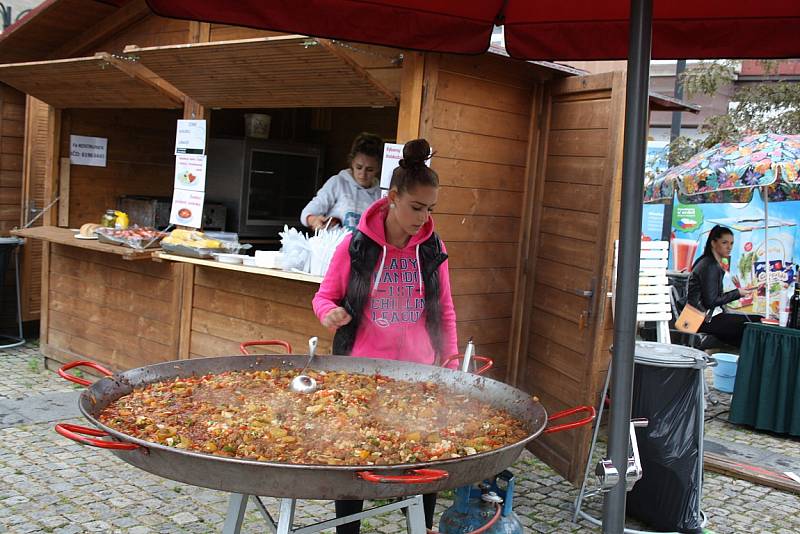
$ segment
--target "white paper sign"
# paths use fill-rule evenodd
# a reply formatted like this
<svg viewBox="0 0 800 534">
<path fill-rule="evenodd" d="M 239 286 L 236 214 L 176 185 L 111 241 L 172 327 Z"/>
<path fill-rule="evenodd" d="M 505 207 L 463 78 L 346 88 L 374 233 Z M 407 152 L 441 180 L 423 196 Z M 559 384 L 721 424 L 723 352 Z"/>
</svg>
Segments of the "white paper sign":
<svg viewBox="0 0 800 534">
<path fill-rule="evenodd" d="M 99 138 L 74 135 L 70 135 L 70 163 L 73 165 L 84 165 L 91 166 L 106 167 L 107 151 L 107 138 Z"/>
<path fill-rule="evenodd" d="M 390 188 L 393 171 L 399 166 L 399 162 L 402 158 L 404 144 L 384 143 L 384 150 L 382 162 L 381 173 L 380 186 L 382 190 L 382 197 L 385 197 Z M 430 158 L 425 161 L 427 166 L 430 166 Z"/>
<path fill-rule="evenodd" d="M 173 199 L 170 217 L 170 224 L 181 225 L 196 228 L 200 228 L 202 224 L 202 216 L 204 200 L 204 192 L 191 191 L 179 189 L 175 189 L 173 193 Z"/>
<path fill-rule="evenodd" d="M 380 185 L 381 189 L 388 190 L 390 187 L 391 179 L 394 169 L 399 166 L 399 160 L 402 159 L 403 144 L 385 143 L 382 163 Z"/>
<path fill-rule="evenodd" d="M 174 183 L 174 188 L 197 191 L 204 191 L 205 187 L 207 155 L 180 154 L 176 156 Z"/>
<path fill-rule="evenodd" d="M 206 120 L 178 120 L 177 124 L 175 154 L 205 154 L 206 132 Z"/>
</svg>

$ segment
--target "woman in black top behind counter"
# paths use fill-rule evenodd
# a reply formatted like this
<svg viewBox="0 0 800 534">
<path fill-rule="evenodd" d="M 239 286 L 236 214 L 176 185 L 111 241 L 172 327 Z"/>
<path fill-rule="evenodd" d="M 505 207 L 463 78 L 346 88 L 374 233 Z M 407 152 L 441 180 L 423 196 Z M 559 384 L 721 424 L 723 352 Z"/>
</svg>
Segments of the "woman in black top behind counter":
<svg viewBox="0 0 800 534">
<path fill-rule="evenodd" d="M 699 327 L 699 332 L 711 334 L 730 345 L 740 347 L 745 324 L 749 322 L 758 322 L 762 316 L 728 312 L 725 305 L 750 294 L 753 290 L 739 288 L 723 293 L 723 279 L 725 272 L 722 266 L 722 260 L 730 257 L 734 241 L 732 230 L 716 224 L 709 234 L 703 254 L 694 264 L 688 284 L 688 303 L 707 314 L 706 321 Z"/>
</svg>

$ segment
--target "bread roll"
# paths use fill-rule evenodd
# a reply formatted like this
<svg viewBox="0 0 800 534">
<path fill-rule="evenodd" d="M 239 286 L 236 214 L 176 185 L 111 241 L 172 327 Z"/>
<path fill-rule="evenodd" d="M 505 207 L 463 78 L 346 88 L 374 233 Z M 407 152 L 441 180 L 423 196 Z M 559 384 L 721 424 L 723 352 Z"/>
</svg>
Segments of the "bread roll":
<svg viewBox="0 0 800 534">
<path fill-rule="evenodd" d="M 100 227 L 100 224 L 90 223 L 86 223 L 81 226 L 79 233 L 84 236 L 93 236 L 96 229 Z"/>
</svg>

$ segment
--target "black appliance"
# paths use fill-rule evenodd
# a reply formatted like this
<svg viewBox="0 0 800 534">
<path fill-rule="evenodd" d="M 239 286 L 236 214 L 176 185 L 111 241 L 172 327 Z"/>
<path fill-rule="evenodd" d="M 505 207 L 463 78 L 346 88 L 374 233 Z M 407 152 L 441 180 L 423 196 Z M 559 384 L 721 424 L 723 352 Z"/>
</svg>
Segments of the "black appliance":
<svg viewBox="0 0 800 534">
<path fill-rule="evenodd" d="M 168 227 L 172 201 L 172 197 L 161 197 L 138 195 L 128 195 L 118 198 L 118 209 L 128 214 L 130 223 L 145 227 L 152 227 L 162 230 Z M 205 202 L 203 207 L 202 230 L 226 231 L 226 210 L 225 205 Z"/>
<path fill-rule="evenodd" d="M 320 146 L 271 141 L 251 138 L 213 138 L 208 141 L 207 157 L 206 199 L 224 204 L 227 209 L 227 230 L 237 232 L 240 237 L 277 239 L 277 235 L 284 225 L 300 226 L 299 216 L 302 210 L 315 194 L 319 186 L 323 167 L 323 150 Z"/>
</svg>

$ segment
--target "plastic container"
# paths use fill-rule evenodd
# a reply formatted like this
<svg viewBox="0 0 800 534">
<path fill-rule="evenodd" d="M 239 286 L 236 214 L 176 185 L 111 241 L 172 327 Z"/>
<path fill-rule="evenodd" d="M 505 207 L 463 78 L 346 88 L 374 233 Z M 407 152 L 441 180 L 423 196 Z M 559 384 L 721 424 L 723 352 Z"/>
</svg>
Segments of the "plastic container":
<svg viewBox="0 0 800 534">
<path fill-rule="evenodd" d="M 725 393 L 733 393 L 738 361 L 738 355 L 727 353 L 717 353 L 712 356 L 718 363 L 716 367 L 713 367 L 714 384 L 714 388 Z"/>
<path fill-rule="evenodd" d="M 245 121 L 245 129 L 246 137 L 250 137 L 262 139 L 268 139 L 269 137 L 271 121 L 271 116 L 266 114 L 248 113 L 244 115 Z"/>
</svg>

